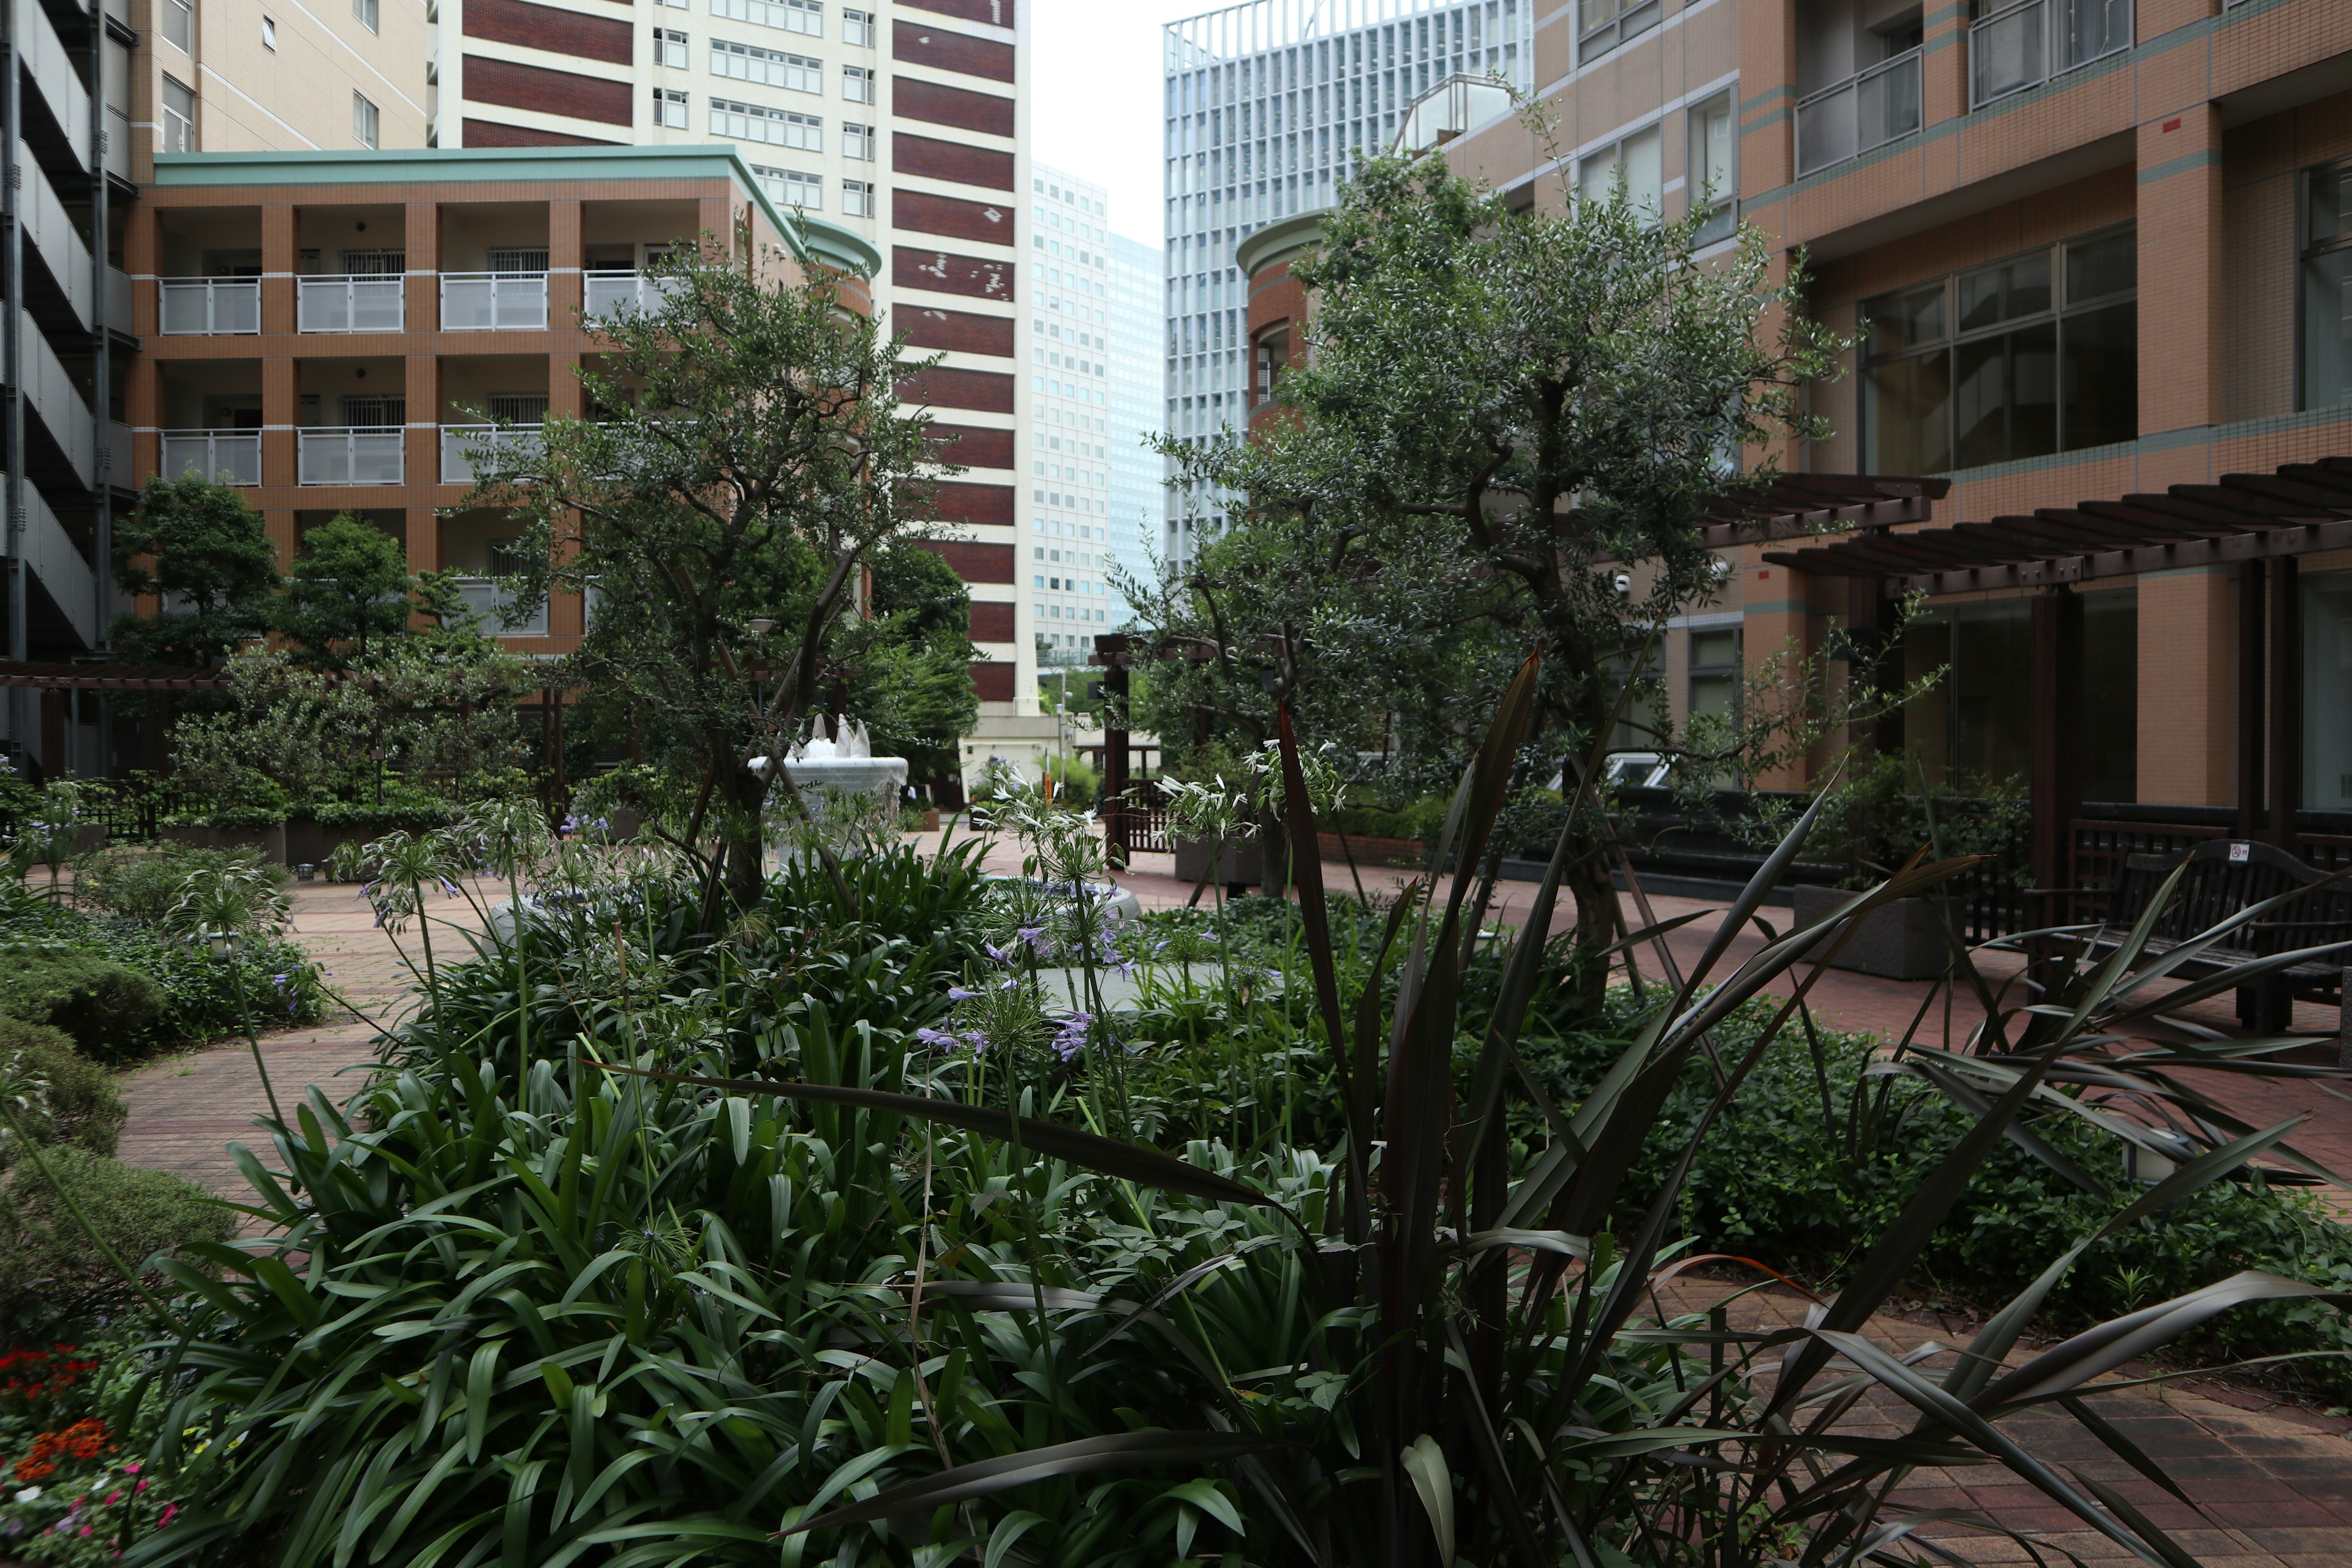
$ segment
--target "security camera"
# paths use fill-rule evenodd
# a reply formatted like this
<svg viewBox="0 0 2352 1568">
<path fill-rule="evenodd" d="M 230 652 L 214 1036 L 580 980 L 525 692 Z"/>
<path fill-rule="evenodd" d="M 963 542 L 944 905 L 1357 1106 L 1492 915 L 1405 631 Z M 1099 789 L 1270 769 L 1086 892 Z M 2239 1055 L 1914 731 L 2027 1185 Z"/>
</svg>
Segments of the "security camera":
<svg viewBox="0 0 2352 1568">
<path fill-rule="evenodd" d="M 1630 574 L 1621 572 L 1615 574 L 1612 580 L 1612 587 L 1619 597 L 1630 597 L 1633 583 Z"/>
</svg>

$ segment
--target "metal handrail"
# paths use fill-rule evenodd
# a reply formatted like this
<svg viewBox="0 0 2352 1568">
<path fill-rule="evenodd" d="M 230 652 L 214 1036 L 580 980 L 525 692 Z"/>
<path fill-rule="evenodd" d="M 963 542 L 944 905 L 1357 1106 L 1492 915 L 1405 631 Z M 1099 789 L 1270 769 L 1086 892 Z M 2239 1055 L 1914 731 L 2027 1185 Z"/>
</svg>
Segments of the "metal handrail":
<svg viewBox="0 0 2352 1568">
<path fill-rule="evenodd" d="M 215 429 L 167 429 L 161 432 L 161 473 L 165 479 L 174 479 L 193 468 L 201 478 L 232 486 L 257 487 L 261 483 L 261 433 L 255 430 Z"/>
<path fill-rule="evenodd" d="M 301 277 L 298 279 L 298 331 L 342 333 L 404 331 L 405 279 L 404 275 L 358 274 Z"/>
<path fill-rule="evenodd" d="M 657 299 L 673 296 L 683 289 L 686 280 L 674 277 L 656 278 L 635 271 L 587 273 L 584 281 L 583 313 L 590 318 L 656 309 Z"/>
<path fill-rule="evenodd" d="M 397 485 L 404 482 L 405 430 L 397 426 L 305 427 L 299 434 L 298 483 L 304 485 Z"/>
<path fill-rule="evenodd" d="M 548 274 L 534 272 L 441 273 L 440 277 L 440 313 L 443 331 L 545 330 L 548 322 Z"/>
<path fill-rule="evenodd" d="M 260 287 L 258 279 L 192 277 L 159 279 L 159 331 L 164 335 L 257 334 L 260 330 Z"/>
<path fill-rule="evenodd" d="M 1801 175 L 1868 152 L 1921 129 L 1921 63 L 1923 49 L 1914 47 L 1799 100 L 1796 113 L 1796 168 Z M 1874 107 L 1874 113 L 1864 104 L 1867 98 Z"/>
</svg>

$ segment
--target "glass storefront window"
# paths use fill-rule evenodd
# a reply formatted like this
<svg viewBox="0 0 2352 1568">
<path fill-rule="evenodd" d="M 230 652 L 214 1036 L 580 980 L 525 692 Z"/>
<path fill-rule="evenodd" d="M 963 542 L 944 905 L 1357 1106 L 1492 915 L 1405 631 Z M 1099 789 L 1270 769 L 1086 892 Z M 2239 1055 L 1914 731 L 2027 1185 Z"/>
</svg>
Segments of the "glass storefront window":
<svg viewBox="0 0 2352 1568">
<path fill-rule="evenodd" d="M 2304 773 L 2302 802 L 2305 808 L 2320 811 L 2352 811 L 2352 571 L 2303 575 L 2298 583 L 2303 636 Z"/>
</svg>

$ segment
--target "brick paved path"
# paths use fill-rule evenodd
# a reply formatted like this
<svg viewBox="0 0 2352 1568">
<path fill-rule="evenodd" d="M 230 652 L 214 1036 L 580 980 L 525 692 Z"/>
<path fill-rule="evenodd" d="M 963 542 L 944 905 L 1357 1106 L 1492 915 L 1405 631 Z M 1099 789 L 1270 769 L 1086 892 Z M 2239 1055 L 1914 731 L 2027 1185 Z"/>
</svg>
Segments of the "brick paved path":
<svg viewBox="0 0 2352 1568">
<path fill-rule="evenodd" d="M 2352 1563 L 2352 1444 L 2341 1432 L 2347 1426 L 2221 1384 L 2188 1379 L 2168 1387 L 2116 1390 L 2091 1402 L 2179 1480 L 2197 1507 L 2185 1506 L 2138 1477 L 2064 1416 L 2027 1415 L 2005 1425 L 2036 1453 L 2114 1485 L 2209 1568 L 2340 1568 Z M 409 1001 L 408 973 L 353 888 L 313 884 L 298 889 L 295 935 L 333 974 L 333 983 L 373 1021 L 331 1017 L 318 1026 L 265 1037 L 262 1047 L 282 1104 L 293 1102 L 313 1083 L 340 1098 L 371 1058 L 376 1024 L 394 1021 Z M 146 1065 L 125 1083 L 131 1112 L 119 1152 L 127 1162 L 174 1171 L 231 1197 L 247 1195 L 226 1144 L 257 1140 L 252 1121 L 265 1108 L 260 1085 L 242 1041 Z M 2131 1559 L 2032 1488 L 1996 1468 L 1920 1474 L 1903 1495 L 1908 1503 L 1978 1510 L 2095 1566 Z M 1832 1026 L 1900 1036 L 1911 1024 L 1927 987 L 1830 971 L 1812 992 L 1816 1016 Z M 2302 1109 L 2314 1116 L 2303 1142 L 2323 1158 L 2352 1170 L 2352 1101 L 2311 1084 L 2255 1090 L 2233 1080 L 2221 1087 L 2243 1114 L 2268 1121 Z M 1152 909 L 1182 906 L 1192 888 L 1175 879 L 1169 856 L 1147 856 L 1118 878 Z M 1739 1327 L 1780 1326 L 1802 1321 L 1802 1299 L 1779 1290 L 1746 1295 L 1729 1310 Z M 1937 1328 L 1881 1315 L 1864 1331 L 1899 1352 L 1931 1338 L 1949 1346 L 1966 1342 L 1967 1327 Z M 2006 1564 L 2032 1559 L 2006 1539 L 1944 1531 L 1938 1542 L 1968 1561 Z M 1909 1407 L 1881 1394 L 1856 1409 L 1853 1426 L 1889 1434 L 1910 1426 Z M 1722 1298 L 1728 1286 L 1685 1278 L 1670 1289 L 1670 1310 L 1698 1310 Z M 1704 918 L 1667 938 L 1678 963 L 1694 963 L 1716 923 Z M 1507 921 L 1526 910 L 1534 888 L 1512 883 L 1499 891 L 1497 914 Z M 1360 866 L 1368 892 L 1393 889 L 1406 874 Z M 2330 1034 L 2335 1019 L 2309 1006 L 2297 1010 L 2299 1028 Z M 1709 907 L 1685 900 L 1652 899 L 1657 919 Z M 1018 852 L 1002 845 L 990 857 L 991 868 L 1018 871 Z M 2225 997 L 2199 1015 L 2223 1028 L 2234 1024 Z M 1326 866 L 1327 885 L 1336 891 L 1354 886 L 1347 866 Z M 1952 1010 L 1955 1037 L 1976 1019 L 1966 1004 Z M 1735 940 L 1735 962 L 1762 942 L 1753 931 Z M 456 921 L 467 907 L 454 900 L 433 912 Z M 1943 1038 L 1941 1016 L 1922 1028 L 1922 1038 Z"/>
<path fill-rule="evenodd" d="M 307 949 L 330 974 L 330 983 L 364 1016 L 332 1002 L 319 1025 L 262 1036 L 260 1047 L 280 1104 L 289 1114 L 313 1084 L 339 1100 L 356 1087 L 357 1073 L 372 1060 L 378 1027 L 395 1022 L 410 1002 L 409 975 L 392 940 L 374 925 L 372 910 L 353 885 L 298 884 L 291 940 Z M 267 1111 L 267 1100 L 247 1042 L 235 1038 L 199 1051 L 158 1058 L 131 1072 L 122 1086 L 130 1114 L 116 1152 L 127 1163 L 173 1172 L 220 1194 L 244 1200 L 250 1193 L 227 1150 L 229 1142 L 262 1143 L 254 1121 Z M 463 921 L 470 909 L 461 899 L 432 903 L 435 920 Z M 414 925 L 404 939 L 415 952 Z"/>
</svg>

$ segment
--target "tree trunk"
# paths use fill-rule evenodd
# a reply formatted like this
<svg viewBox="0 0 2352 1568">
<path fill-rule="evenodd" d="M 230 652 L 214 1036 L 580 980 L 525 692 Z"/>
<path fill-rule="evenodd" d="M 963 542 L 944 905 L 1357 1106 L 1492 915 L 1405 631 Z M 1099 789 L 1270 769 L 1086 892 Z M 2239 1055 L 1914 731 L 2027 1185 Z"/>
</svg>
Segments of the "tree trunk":
<svg viewBox="0 0 2352 1568">
<path fill-rule="evenodd" d="M 1571 837 L 1570 858 L 1562 877 L 1576 903 L 1573 981 L 1580 1013 L 1588 1017 L 1598 1017 L 1604 1008 L 1610 961 L 1602 954 L 1614 943 L 1618 898 L 1603 843 L 1588 832 L 1578 831 Z"/>
<path fill-rule="evenodd" d="M 1256 836 L 1261 854 L 1261 890 L 1269 896 L 1284 897 L 1291 885 L 1291 845 L 1282 819 L 1270 813 L 1262 813 L 1256 826 Z"/>
<path fill-rule="evenodd" d="M 762 817 L 768 786 L 759 775 L 739 763 L 727 782 L 725 793 L 727 810 L 721 827 L 726 859 L 725 884 L 730 903 L 740 911 L 754 908 L 764 895 L 766 850 Z"/>
</svg>

